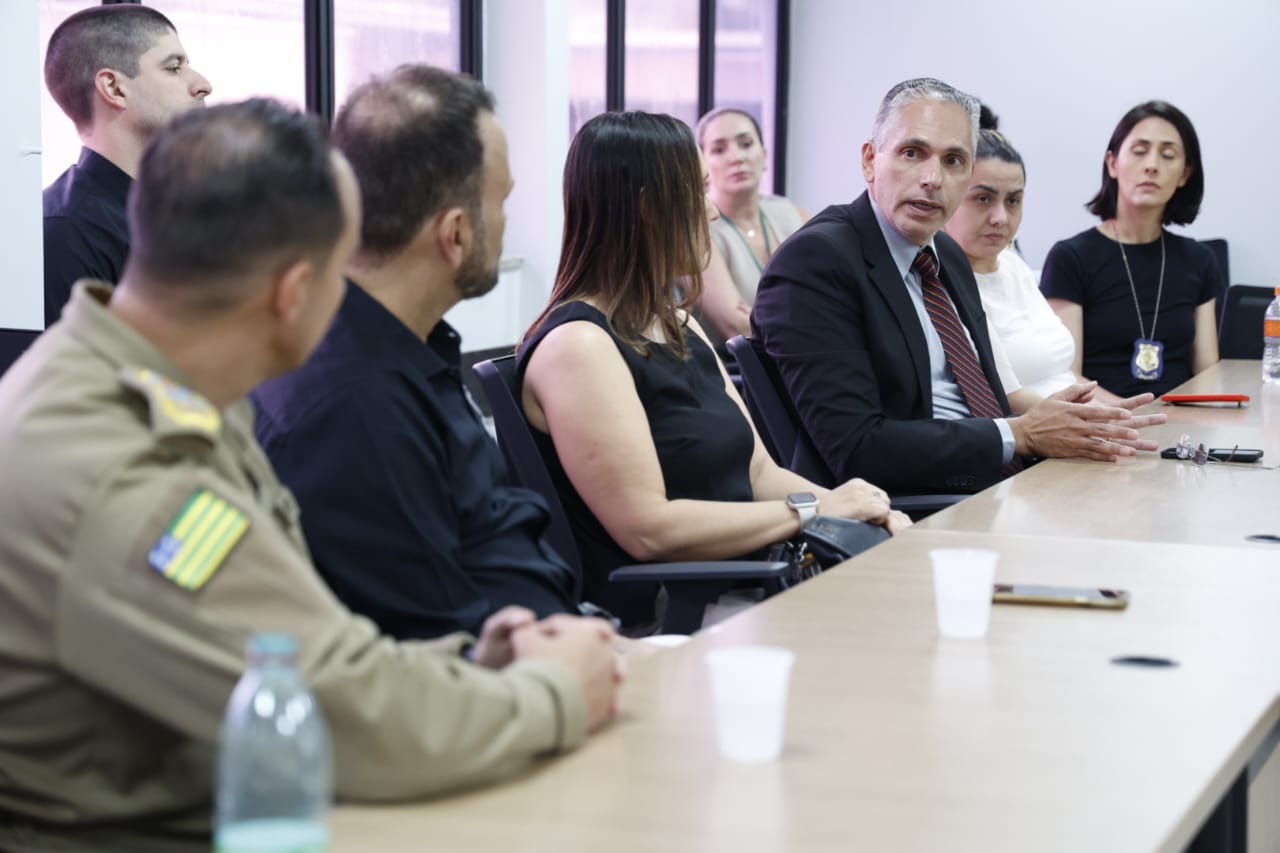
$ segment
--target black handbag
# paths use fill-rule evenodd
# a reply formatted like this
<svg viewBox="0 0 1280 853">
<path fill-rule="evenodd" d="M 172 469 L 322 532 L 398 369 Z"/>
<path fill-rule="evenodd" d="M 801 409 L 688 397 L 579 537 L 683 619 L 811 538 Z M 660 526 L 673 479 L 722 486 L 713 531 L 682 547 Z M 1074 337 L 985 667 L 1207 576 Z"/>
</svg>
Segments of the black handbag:
<svg viewBox="0 0 1280 853">
<path fill-rule="evenodd" d="M 860 521 L 819 515 L 810 520 L 793 539 L 779 543 L 773 547 L 769 559 L 789 562 L 792 567 L 788 586 L 824 571 L 889 538 L 889 533 L 884 527 Z"/>
</svg>

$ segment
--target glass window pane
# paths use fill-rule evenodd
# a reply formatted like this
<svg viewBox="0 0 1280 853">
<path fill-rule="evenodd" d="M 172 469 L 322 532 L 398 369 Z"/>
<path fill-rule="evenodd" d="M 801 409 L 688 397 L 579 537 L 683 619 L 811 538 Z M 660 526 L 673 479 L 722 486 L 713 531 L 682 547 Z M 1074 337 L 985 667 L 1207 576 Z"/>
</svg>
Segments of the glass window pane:
<svg viewBox="0 0 1280 853">
<path fill-rule="evenodd" d="M 569 16 L 569 111 L 570 137 L 574 136 L 587 120 L 605 111 L 607 75 L 606 68 L 606 0 L 571 0 Z"/>
<path fill-rule="evenodd" d="M 766 148 L 772 153 L 775 121 L 776 41 L 776 0 L 717 0 L 715 49 L 715 106 L 740 108 L 753 116 L 760 122 Z M 772 171 L 766 171 L 761 182 L 761 192 L 772 193 Z"/>
<path fill-rule="evenodd" d="M 52 98 L 42 81 L 41 102 L 41 177 L 43 186 L 47 186 L 78 159 L 81 142 L 71 121 Z M 39 0 L 40 57 L 43 64 L 49 38 L 57 27 L 69 15 L 86 7 L 85 0 Z"/>
<path fill-rule="evenodd" d="M 253 96 L 270 96 L 299 107 L 305 106 L 305 62 L 303 4 L 297 0 L 151 0 L 148 4 L 165 14 L 173 23 L 194 67 L 210 81 L 213 94 L 206 100 L 210 105 L 240 100 Z"/>
<path fill-rule="evenodd" d="M 687 0 L 631 0 L 626 5 L 625 99 L 626 108 L 670 114 L 685 121 L 692 127 L 697 121 L 699 16 L 698 3 Z"/>
<path fill-rule="evenodd" d="M 460 67 L 460 41 L 459 0 L 339 0 L 335 4 L 335 92 L 339 107 L 352 89 L 376 74 L 384 73 L 407 62 L 426 63 L 457 71 Z"/>
</svg>

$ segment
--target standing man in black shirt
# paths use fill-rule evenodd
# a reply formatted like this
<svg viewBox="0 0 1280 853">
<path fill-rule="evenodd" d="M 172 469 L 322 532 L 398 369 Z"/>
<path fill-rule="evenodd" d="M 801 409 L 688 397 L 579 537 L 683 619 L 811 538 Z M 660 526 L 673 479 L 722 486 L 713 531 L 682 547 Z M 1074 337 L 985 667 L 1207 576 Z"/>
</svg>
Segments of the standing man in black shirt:
<svg viewBox="0 0 1280 853">
<path fill-rule="evenodd" d="M 129 189 L 148 140 L 175 115 L 201 105 L 211 90 L 210 82 L 191 67 L 173 24 L 164 15 L 143 5 L 123 4 L 87 8 L 68 17 L 51 35 L 43 71 L 51 96 L 74 123 L 84 146 L 78 163 L 70 167 L 44 191 L 45 325 L 56 323 L 77 279 L 92 278 L 113 283 L 119 281 L 130 246 L 125 207 Z"/>
<path fill-rule="evenodd" d="M 524 605 L 539 616 L 575 610 L 573 573 L 542 539 L 549 517 L 544 503 L 533 493 L 507 485 L 504 462 L 465 393 L 461 375 L 459 334 L 442 318 L 459 300 L 481 296 L 496 286 L 505 220 L 503 204 L 512 187 L 505 135 L 494 113 L 493 98 L 479 82 L 437 68 L 408 64 L 355 90 L 335 120 L 332 137 L 358 174 L 364 213 L 359 249 L 347 269 L 349 280 L 342 305 L 322 344 L 304 367 L 260 386 L 252 395 L 259 409 L 256 431 L 276 470 L 298 499 L 307 540 L 320 573 L 349 608 L 374 620 L 384 631 L 400 638 L 428 637 L 481 626 L 487 616 L 507 604 Z"/>
</svg>

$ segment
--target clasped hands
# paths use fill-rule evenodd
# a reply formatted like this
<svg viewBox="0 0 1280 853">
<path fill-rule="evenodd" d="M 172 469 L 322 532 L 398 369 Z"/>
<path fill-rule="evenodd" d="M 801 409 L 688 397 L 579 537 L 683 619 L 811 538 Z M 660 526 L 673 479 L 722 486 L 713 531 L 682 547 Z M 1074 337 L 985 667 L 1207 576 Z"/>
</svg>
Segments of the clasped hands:
<svg viewBox="0 0 1280 853">
<path fill-rule="evenodd" d="M 625 660 L 615 647 L 619 640 L 610 624 L 601 619 L 559 613 L 538 621 L 533 612 L 524 607 L 506 606 L 487 619 L 471 652 L 472 662 L 494 669 L 500 669 L 513 662 L 529 659 L 548 659 L 558 661 L 575 676 L 584 694 L 588 729 L 594 729 L 617 714 L 617 689 L 625 677 Z"/>
</svg>

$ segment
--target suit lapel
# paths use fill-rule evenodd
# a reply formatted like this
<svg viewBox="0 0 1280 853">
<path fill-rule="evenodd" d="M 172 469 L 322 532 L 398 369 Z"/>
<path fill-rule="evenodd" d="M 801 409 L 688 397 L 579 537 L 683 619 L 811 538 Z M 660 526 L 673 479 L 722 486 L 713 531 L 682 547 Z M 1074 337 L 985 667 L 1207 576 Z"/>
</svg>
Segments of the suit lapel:
<svg viewBox="0 0 1280 853">
<path fill-rule="evenodd" d="M 851 218 L 862 248 L 870 281 L 888 305 L 911 355 L 919 395 L 925 403 L 927 417 L 932 417 L 932 391 L 928 347 L 917 313 L 906 286 L 890 253 L 872 209 L 868 194 L 864 192 L 850 207 Z"/>
</svg>

